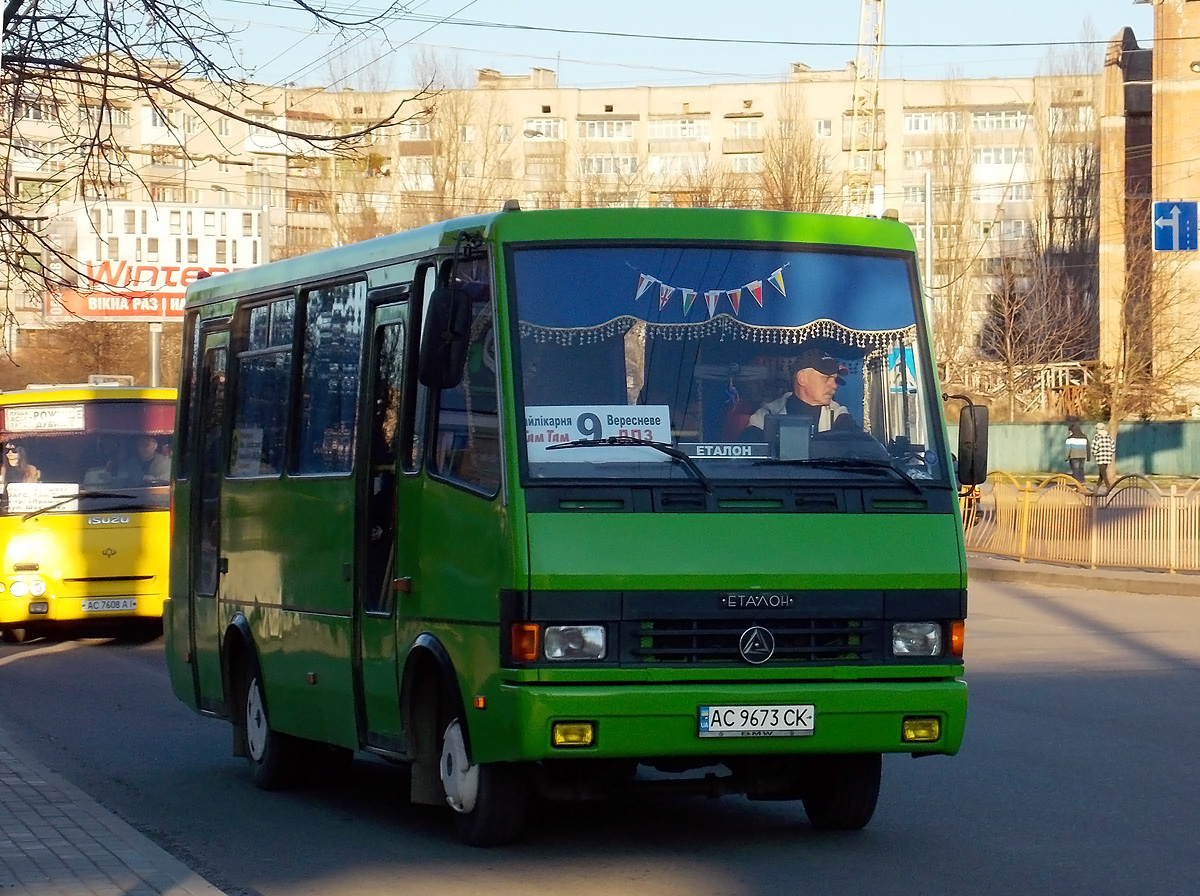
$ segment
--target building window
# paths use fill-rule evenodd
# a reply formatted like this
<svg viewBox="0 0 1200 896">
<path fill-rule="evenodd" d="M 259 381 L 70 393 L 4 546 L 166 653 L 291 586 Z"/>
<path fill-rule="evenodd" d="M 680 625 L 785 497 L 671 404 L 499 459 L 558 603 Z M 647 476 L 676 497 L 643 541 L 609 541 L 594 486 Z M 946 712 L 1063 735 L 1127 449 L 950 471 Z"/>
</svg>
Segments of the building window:
<svg viewBox="0 0 1200 896">
<path fill-rule="evenodd" d="M 903 202 L 911 204 L 925 204 L 925 190 L 923 186 L 916 186 L 911 185 L 903 187 Z"/>
<path fill-rule="evenodd" d="M 752 139 L 760 137 L 760 123 L 759 119 L 736 119 L 732 121 L 732 132 L 731 136 L 735 139 Z"/>
<path fill-rule="evenodd" d="M 606 176 L 621 175 L 630 175 L 636 173 L 638 169 L 638 157 L 633 155 L 596 155 L 585 157 L 581 162 L 581 174 L 585 176 L 594 175 Z"/>
<path fill-rule="evenodd" d="M 169 109 L 163 109 L 156 106 L 151 106 L 150 111 L 150 123 L 152 127 L 171 129 L 174 115 L 173 110 Z"/>
<path fill-rule="evenodd" d="M 253 230 L 253 217 L 252 213 L 242 213 L 242 235 L 245 237 L 250 237 L 254 235 Z"/>
<path fill-rule="evenodd" d="M 814 122 L 814 129 L 816 137 L 827 138 L 832 136 L 832 119 L 819 119 Z"/>
<path fill-rule="evenodd" d="M 920 112 L 918 113 L 905 113 L 903 117 L 903 130 L 905 134 L 920 133 L 930 133 L 933 129 L 933 112 Z"/>
<path fill-rule="evenodd" d="M 187 241 L 187 259 L 188 263 L 195 264 L 199 262 L 198 238 L 189 238 Z"/>
<path fill-rule="evenodd" d="M 555 118 L 531 118 L 524 121 L 523 135 L 528 139 L 552 139 L 557 140 L 562 139 L 562 120 Z"/>
<path fill-rule="evenodd" d="M 222 239 L 215 240 L 215 263 L 220 264 L 226 264 L 226 241 Z"/>
<path fill-rule="evenodd" d="M 1022 164 L 1028 161 L 1028 149 L 1024 147 L 1004 146 L 1006 147 L 979 147 L 974 150 L 974 162 L 978 165 L 1007 165 Z"/>
<path fill-rule="evenodd" d="M 608 121 L 579 121 L 579 137 L 586 139 L 626 139 L 635 139 L 634 120 L 610 120 Z"/>
<path fill-rule="evenodd" d="M 203 234 L 206 236 L 212 236 L 216 235 L 216 213 L 213 211 L 205 211 L 203 214 Z"/>
<path fill-rule="evenodd" d="M 159 239 L 156 237 L 147 237 L 146 244 L 147 261 L 153 263 L 159 261 Z"/>
<path fill-rule="evenodd" d="M 651 120 L 648 124 L 648 140 L 682 140 L 705 141 L 710 140 L 711 129 L 709 120 L 703 119 L 686 118 L 688 119 L 669 119 Z"/>
<path fill-rule="evenodd" d="M 1012 130 L 1021 130 L 1026 126 L 1027 114 L 1022 110 L 1005 109 L 1007 110 L 992 110 L 972 112 L 972 129 L 979 131 Z"/>
<path fill-rule="evenodd" d="M 408 121 L 403 123 L 399 126 L 398 139 L 406 141 L 420 140 L 422 141 L 431 139 L 430 134 L 430 128 L 429 123 Z"/>
<path fill-rule="evenodd" d="M 731 156 L 732 168 L 732 172 L 740 174 L 750 174 L 762 172 L 762 156 L 758 154 L 739 154 Z"/>
</svg>

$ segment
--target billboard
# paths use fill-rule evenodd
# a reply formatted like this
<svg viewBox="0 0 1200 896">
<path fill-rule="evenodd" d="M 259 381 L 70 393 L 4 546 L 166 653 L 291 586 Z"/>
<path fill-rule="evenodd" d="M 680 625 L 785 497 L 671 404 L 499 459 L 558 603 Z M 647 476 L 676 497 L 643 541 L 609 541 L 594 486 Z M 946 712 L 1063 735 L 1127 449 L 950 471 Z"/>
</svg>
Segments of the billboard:
<svg viewBox="0 0 1200 896">
<path fill-rule="evenodd" d="M 234 268 L 226 266 L 189 266 L 119 261 L 81 261 L 80 284 L 74 288 L 66 288 L 46 294 L 44 313 L 47 318 L 65 321 L 72 320 L 146 322 L 182 320 L 186 287 L 203 276 L 231 272 Z"/>
</svg>

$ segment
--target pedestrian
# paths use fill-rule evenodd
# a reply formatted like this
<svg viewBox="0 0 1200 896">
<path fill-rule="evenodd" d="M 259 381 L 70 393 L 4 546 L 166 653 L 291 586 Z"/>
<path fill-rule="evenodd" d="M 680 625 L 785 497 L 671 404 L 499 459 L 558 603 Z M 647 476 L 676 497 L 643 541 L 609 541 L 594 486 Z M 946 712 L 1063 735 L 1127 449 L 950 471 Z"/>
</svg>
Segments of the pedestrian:
<svg viewBox="0 0 1200 896">
<path fill-rule="evenodd" d="M 1107 424 L 1103 422 L 1098 422 L 1095 428 L 1095 432 L 1090 443 L 1089 451 L 1091 459 L 1098 464 L 1098 487 L 1107 492 L 1113 486 L 1115 478 L 1115 441 L 1109 433 Z"/>
<path fill-rule="evenodd" d="M 1084 484 L 1084 466 L 1088 453 L 1088 442 L 1087 438 L 1077 423 L 1071 423 L 1069 427 L 1069 433 L 1065 443 L 1065 458 L 1068 464 L 1071 476 L 1080 484 Z"/>
</svg>

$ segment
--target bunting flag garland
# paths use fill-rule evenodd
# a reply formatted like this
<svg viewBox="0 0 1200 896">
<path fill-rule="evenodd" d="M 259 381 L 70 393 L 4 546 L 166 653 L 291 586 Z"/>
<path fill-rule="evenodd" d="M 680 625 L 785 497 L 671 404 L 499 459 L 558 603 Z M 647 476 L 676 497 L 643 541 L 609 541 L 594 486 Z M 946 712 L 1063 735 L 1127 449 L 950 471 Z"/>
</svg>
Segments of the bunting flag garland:
<svg viewBox="0 0 1200 896">
<path fill-rule="evenodd" d="M 770 276 L 769 281 L 780 293 L 782 295 L 786 296 L 786 293 L 782 276 L 783 267 L 788 265 L 784 265 L 774 271 Z"/>
<path fill-rule="evenodd" d="M 745 288 L 749 290 L 760 307 L 763 307 L 763 301 L 762 294 L 763 286 L 761 280 L 756 280 L 747 285 Z"/>
<path fill-rule="evenodd" d="M 689 313 L 697 295 L 703 295 L 709 319 L 715 316 L 722 297 L 727 297 L 733 309 L 734 316 L 739 315 L 743 292 L 748 292 L 754 299 L 760 308 L 764 307 L 764 279 L 756 279 L 734 289 L 711 289 L 700 292 L 693 288 L 672 286 L 649 274 L 638 273 L 635 301 L 641 298 L 653 284 L 658 284 L 659 310 L 665 309 L 675 294 L 679 293 L 682 300 L 682 311 L 685 316 Z M 780 295 L 786 296 L 782 273 L 787 264 L 776 269 L 766 279 Z"/>
</svg>

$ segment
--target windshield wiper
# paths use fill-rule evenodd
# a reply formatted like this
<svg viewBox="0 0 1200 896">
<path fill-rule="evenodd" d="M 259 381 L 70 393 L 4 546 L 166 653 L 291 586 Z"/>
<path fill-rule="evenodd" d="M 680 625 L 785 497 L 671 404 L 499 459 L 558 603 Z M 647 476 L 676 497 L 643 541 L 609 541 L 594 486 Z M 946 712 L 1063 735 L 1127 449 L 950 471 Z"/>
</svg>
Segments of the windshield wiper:
<svg viewBox="0 0 1200 896">
<path fill-rule="evenodd" d="M 27 513 L 22 516 L 22 521 L 26 521 L 43 513 L 63 506 L 78 499 L 90 498 L 97 499 L 130 499 L 135 496 L 125 492 L 87 491 L 82 491 L 74 494 L 63 496 L 55 496 L 60 499 L 39 509 Z M 119 509 L 133 509 L 123 507 Z M 147 507 L 152 506 L 147 503 Z"/>
<path fill-rule="evenodd" d="M 801 464 L 821 468 L 851 470 L 867 472 L 886 471 L 891 473 L 898 477 L 914 490 L 919 495 L 924 495 L 924 488 L 906 472 L 887 461 L 864 458 L 831 457 L 829 458 L 811 458 L 794 461 Z"/>
<path fill-rule="evenodd" d="M 710 483 L 694 460 L 683 451 L 669 444 L 630 436 L 610 436 L 592 440 L 578 440 L 546 446 L 546 450 L 586 447 L 602 447 L 625 446 L 650 447 L 681 463 L 700 482 L 708 495 L 713 493 Z"/>
</svg>

